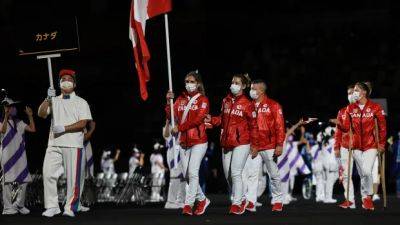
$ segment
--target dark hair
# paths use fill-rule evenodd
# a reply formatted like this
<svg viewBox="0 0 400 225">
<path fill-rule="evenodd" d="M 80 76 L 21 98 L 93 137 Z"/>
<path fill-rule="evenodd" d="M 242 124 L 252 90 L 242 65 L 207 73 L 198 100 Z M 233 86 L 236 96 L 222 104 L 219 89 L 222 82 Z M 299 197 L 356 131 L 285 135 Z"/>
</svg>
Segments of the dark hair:
<svg viewBox="0 0 400 225">
<path fill-rule="evenodd" d="M 236 74 L 232 77 L 236 77 L 240 79 L 242 83 L 245 87 L 246 88 L 250 87 L 251 83 L 251 79 L 248 73 L 244 73 L 246 74 Z"/>
<path fill-rule="evenodd" d="M 369 81 L 363 81 L 365 82 L 361 82 L 368 86 L 369 90 L 369 95 L 371 95 L 372 91 L 372 83 Z"/>
<path fill-rule="evenodd" d="M 357 86 L 363 90 L 367 92 L 366 93 L 367 97 L 369 97 L 371 93 L 371 89 L 370 88 L 366 83 L 362 82 L 358 82 L 354 85 Z"/>
<path fill-rule="evenodd" d="M 194 77 L 199 86 L 198 87 L 198 91 L 203 95 L 205 95 L 205 91 L 204 84 L 202 80 L 202 78 L 198 71 L 196 70 L 197 71 L 192 71 L 188 73 L 185 77 L 186 78 L 190 76 Z"/>
<path fill-rule="evenodd" d="M 351 84 L 347 86 L 347 90 L 352 89 L 354 89 L 355 84 L 354 86 L 354 84 Z"/>
</svg>

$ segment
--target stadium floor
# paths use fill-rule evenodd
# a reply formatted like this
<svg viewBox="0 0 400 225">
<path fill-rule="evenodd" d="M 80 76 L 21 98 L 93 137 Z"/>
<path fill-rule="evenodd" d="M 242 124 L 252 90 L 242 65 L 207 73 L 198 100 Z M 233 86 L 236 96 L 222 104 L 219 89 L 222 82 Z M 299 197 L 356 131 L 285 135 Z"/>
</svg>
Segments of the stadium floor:
<svg viewBox="0 0 400 225">
<path fill-rule="evenodd" d="M 141 225 L 176 224 L 194 225 L 197 224 L 205 225 L 210 224 L 250 224 L 254 225 L 259 224 L 319 224 L 324 225 L 331 224 L 346 225 L 389 224 L 391 225 L 400 223 L 400 199 L 396 199 L 394 195 L 388 196 L 388 209 L 383 211 L 381 201 L 375 204 L 376 209 L 372 212 L 367 212 L 358 205 L 356 210 L 344 210 L 339 208 L 334 204 L 327 205 L 301 199 L 286 207 L 282 213 L 272 213 L 269 207 L 263 206 L 258 208 L 257 214 L 247 213 L 241 216 L 236 216 L 228 215 L 228 199 L 223 195 L 212 195 L 208 197 L 213 201 L 204 216 L 196 217 L 185 217 L 180 215 L 180 210 L 165 210 L 161 204 L 154 204 L 143 206 L 127 205 L 121 206 L 117 206 L 109 204 L 98 204 L 92 207 L 90 212 L 80 214 L 73 218 L 68 218 L 60 216 L 52 218 L 45 218 L 41 216 L 42 209 L 38 208 L 31 209 L 32 213 L 26 216 L 0 216 L 0 225 L 17 224 L 36 225 L 55 224 L 59 225 L 66 224 L 97 225 L 113 225 L 118 224 Z"/>
</svg>

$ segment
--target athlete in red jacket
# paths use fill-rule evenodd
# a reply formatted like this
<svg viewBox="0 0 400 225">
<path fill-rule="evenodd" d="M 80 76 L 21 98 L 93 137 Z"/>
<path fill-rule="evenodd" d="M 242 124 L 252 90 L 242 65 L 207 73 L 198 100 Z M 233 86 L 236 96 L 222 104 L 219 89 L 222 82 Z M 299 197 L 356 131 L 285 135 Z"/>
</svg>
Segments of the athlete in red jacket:
<svg viewBox="0 0 400 225">
<path fill-rule="evenodd" d="M 242 172 L 251 148 L 252 149 L 257 149 L 258 133 L 256 115 L 253 103 L 244 95 L 244 90 L 251 84 L 248 75 L 238 74 L 233 76 L 232 83 L 230 87 L 231 93 L 226 97 L 223 100 L 220 116 L 206 119 L 206 122 L 210 122 L 214 126 L 221 126 L 221 145 L 223 149 L 223 165 L 225 176 L 232 188 L 233 199 L 230 209 L 230 214 L 241 214 L 244 212 L 246 203 L 243 199 L 243 191 Z"/>
<path fill-rule="evenodd" d="M 204 120 L 209 111 L 209 102 L 207 97 L 205 96 L 204 89 L 201 77 L 197 72 L 191 72 L 185 76 L 186 91 L 183 94 L 179 96 L 174 104 L 174 114 L 177 119 L 177 125 L 172 129 L 171 134 L 180 136 L 179 140 L 181 147 L 180 151 L 181 161 L 183 168 L 183 174 L 184 174 L 189 186 L 186 193 L 185 204 L 183 210 L 183 215 L 199 215 L 203 214 L 210 202 L 203 193 L 201 188 L 199 185 L 199 170 L 201 162 L 206 152 L 208 146 L 207 137 L 205 130 Z M 167 104 L 166 109 L 167 117 L 170 118 L 170 108 L 169 101 L 175 95 L 171 92 L 167 92 Z M 193 213 L 193 207 L 196 200 L 198 201 L 197 207 Z"/>
<path fill-rule="evenodd" d="M 343 175 L 342 183 L 345 191 L 344 194 L 347 198 L 347 191 L 349 191 L 349 199 L 346 199 L 343 203 L 338 206 L 344 208 L 350 208 L 355 209 L 354 198 L 354 188 L 351 176 L 350 175 L 350 179 L 349 190 L 347 190 L 348 173 L 348 169 L 349 145 L 350 137 L 349 132 L 343 131 L 337 124 L 335 131 L 335 137 L 334 135 L 335 140 L 334 149 L 336 157 L 340 159 L 340 164 L 342 168 L 341 171 Z M 338 124 L 342 124 L 345 118 L 347 106 L 339 110 L 338 114 L 336 119 L 331 120 L 332 123 Z M 350 104 L 355 102 L 353 97 L 354 85 L 351 85 L 347 87 L 348 100 Z M 353 169 L 353 162 L 350 166 L 350 171 L 354 170 Z"/>
<path fill-rule="evenodd" d="M 350 145 L 355 150 L 353 155 L 357 166 L 362 171 L 359 171 L 361 178 L 362 205 L 364 209 L 370 210 L 374 210 L 374 206 L 371 197 L 373 193 L 373 188 L 372 171 L 374 162 L 378 151 L 383 153 L 385 150 L 386 136 L 386 126 L 385 113 L 380 105 L 369 100 L 370 89 L 366 83 L 358 82 L 355 86 L 353 96 L 356 102 L 349 105 L 346 110 L 343 123 L 339 126 L 346 132 L 352 129 L 353 136 L 351 139 Z M 377 128 L 375 125 L 375 119 L 377 122 Z M 377 134 L 375 131 L 377 129 Z"/>
<path fill-rule="evenodd" d="M 272 198 L 271 203 L 273 206 L 271 211 L 282 211 L 283 206 L 282 201 L 281 181 L 277 164 L 274 160 L 274 156 L 277 157 L 281 155 L 284 141 L 285 139 L 285 124 L 281 106 L 275 101 L 267 97 L 266 92 L 266 83 L 261 80 L 254 80 L 251 86 L 250 95 L 253 100 L 257 115 L 258 135 L 259 133 L 258 143 L 257 147 L 252 150 L 252 158 L 255 158 L 259 153 L 266 166 L 270 181 Z M 251 212 L 254 206 L 253 202 L 248 202 L 245 208 Z M 252 159 L 247 162 L 252 164 Z"/>
</svg>

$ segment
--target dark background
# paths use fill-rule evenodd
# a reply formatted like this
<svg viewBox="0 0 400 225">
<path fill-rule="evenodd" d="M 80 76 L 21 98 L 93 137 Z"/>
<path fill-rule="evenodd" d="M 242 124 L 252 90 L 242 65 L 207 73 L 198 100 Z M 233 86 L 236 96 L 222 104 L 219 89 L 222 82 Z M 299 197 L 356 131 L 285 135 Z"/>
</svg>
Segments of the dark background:
<svg viewBox="0 0 400 225">
<path fill-rule="evenodd" d="M 372 97 L 387 98 L 389 107 L 388 124 L 390 136 L 399 130 L 399 114 L 400 108 L 398 90 L 400 86 L 400 33 L 399 8 L 395 1 L 385 0 L 290 0 L 268 1 L 227 1 L 175 0 L 170 17 L 170 29 L 172 68 L 175 92 L 180 92 L 183 87 L 183 78 L 187 72 L 198 69 L 203 77 L 213 113 L 218 113 L 222 98 L 226 95 L 233 72 L 248 72 L 252 78 L 263 78 L 268 82 L 268 94 L 281 103 L 287 120 L 293 123 L 303 116 L 315 116 L 324 121 L 336 116 L 337 111 L 347 103 L 346 86 L 357 81 L 372 81 L 374 86 Z M 148 83 L 149 99 L 145 103 L 140 99 L 136 72 L 133 65 L 133 53 L 128 34 L 130 0 L 72 0 L 66 1 L 37 0 L 33 1 L 11 0 L 0 0 L 0 27 L 1 58 L 0 87 L 8 89 L 10 97 L 30 105 L 36 110 L 41 101 L 45 98 L 48 86 L 47 66 L 44 60 L 39 61 L 29 56 L 17 57 L 17 50 L 22 44 L 18 43 L 20 31 L 39 20 L 43 21 L 77 16 L 79 26 L 80 53 L 64 53 L 62 58 L 53 61 L 53 69 L 56 74 L 63 67 L 75 69 L 78 74 L 77 93 L 89 102 L 97 127 L 92 143 L 95 148 L 97 170 L 101 152 L 104 148 L 118 146 L 123 150 L 122 159 L 117 166 L 117 171 L 126 171 L 129 152 L 135 142 L 148 154 L 151 150 L 155 139 L 161 139 L 161 128 L 164 122 L 165 93 L 168 88 L 164 25 L 162 16 L 149 20 L 146 29 L 146 37 L 152 57 L 149 63 L 152 80 Z M 46 146 L 49 122 L 37 119 L 38 134 L 28 135 L 28 157 L 30 162 L 31 172 L 40 171 Z M 218 130 L 210 133 L 210 140 L 218 140 Z"/>
</svg>

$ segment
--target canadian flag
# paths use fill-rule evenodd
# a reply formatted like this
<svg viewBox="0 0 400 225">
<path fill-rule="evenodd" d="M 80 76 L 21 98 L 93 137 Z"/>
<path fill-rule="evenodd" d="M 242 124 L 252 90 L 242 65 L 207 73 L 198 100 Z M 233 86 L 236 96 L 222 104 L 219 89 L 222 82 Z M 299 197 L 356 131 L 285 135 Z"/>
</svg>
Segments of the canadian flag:
<svg viewBox="0 0 400 225">
<path fill-rule="evenodd" d="M 147 45 L 145 39 L 145 32 L 146 20 L 161 14 L 167 13 L 172 10 L 171 4 L 171 0 L 132 0 L 131 5 L 129 27 L 129 37 L 132 42 L 133 52 L 134 52 L 135 66 L 137 70 L 139 81 L 140 89 L 140 93 L 143 100 L 145 100 L 148 98 L 148 94 L 146 84 L 150 79 L 149 70 L 147 64 L 150 58 L 150 53 Z"/>
</svg>

